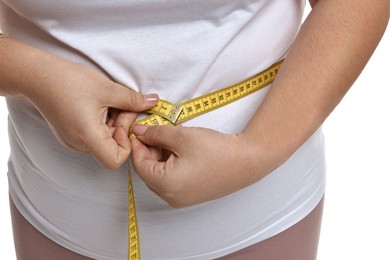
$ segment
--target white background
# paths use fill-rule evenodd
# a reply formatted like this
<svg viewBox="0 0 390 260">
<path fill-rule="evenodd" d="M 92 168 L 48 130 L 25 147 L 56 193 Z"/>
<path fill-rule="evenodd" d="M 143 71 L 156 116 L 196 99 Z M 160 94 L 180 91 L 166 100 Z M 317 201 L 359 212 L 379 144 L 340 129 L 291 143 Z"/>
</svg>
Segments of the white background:
<svg viewBox="0 0 390 260">
<path fill-rule="evenodd" d="M 381 43 L 363 72 L 343 101 L 330 116 L 324 124 L 324 132 L 327 144 L 327 157 L 328 171 L 325 207 L 318 260 L 365 259 L 386 260 L 390 259 L 390 135 L 390 35 L 389 28 Z M 7 162 L 9 150 L 7 136 L 7 113 L 4 99 L 0 97 L 0 260 L 16 260 L 14 252 L 8 202 Z"/>
</svg>

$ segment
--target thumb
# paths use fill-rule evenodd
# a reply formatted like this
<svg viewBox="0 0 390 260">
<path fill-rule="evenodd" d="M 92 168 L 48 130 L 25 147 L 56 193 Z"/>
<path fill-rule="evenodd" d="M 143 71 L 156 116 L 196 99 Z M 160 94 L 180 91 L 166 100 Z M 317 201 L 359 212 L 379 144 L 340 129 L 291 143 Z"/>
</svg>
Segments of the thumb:
<svg viewBox="0 0 390 260">
<path fill-rule="evenodd" d="M 143 143 L 150 146 L 162 148 L 175 153 L 178 152 L 179 145 L 182 143 L 179 139 L 183 139 L 183 133 L 179 130 L 183 129 L 182 127 L 170 126 L 149 126 L 137 124 L 133 126 L 132 131 L 137 137 Z"/>
<path fill-rule="evenodd" d="M 159 96 L 156 94 L 142 94 L 117 83 L 112 83 L 112 86 L 106 90 L 106 92 L 104 96 L 105 100 L 107 106 L 129 111 L 135 112 L 139 112 L 147 110 L 152 108 L 156 105 L 159 100 Z"/>
</svg>

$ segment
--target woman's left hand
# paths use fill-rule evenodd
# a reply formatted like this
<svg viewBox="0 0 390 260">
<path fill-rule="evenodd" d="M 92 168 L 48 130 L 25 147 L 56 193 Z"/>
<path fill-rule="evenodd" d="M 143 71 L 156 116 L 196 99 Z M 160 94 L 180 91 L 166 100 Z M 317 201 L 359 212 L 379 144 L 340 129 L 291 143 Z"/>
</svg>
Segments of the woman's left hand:
<svg viewBox="0 0 390 260">
<path fill-rule="evenodd" d="M 173 207 L 183 207 L 215 199 L 229 194 L 253 183 L 262 177 L 262 173 L 266 172 L 269 168 L 270 164 L 262 161 L 264 156 L 256 146 L 246 140 L 244 135 L 227 135 L 210 129 L 175 126 L 151 126 L 135 125 L 133 131 L 138 138 L 132 141 L 132 151 L 131 155 L 134 167 L 140 177 L 148 187 Z"/>
</svg>

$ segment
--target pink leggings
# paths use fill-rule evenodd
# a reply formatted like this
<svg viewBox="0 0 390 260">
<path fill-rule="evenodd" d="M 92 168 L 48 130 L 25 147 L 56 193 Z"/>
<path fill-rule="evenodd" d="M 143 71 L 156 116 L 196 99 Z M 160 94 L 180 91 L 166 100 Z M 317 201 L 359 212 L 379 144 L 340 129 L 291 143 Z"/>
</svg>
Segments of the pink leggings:
<svg viewBox="0 0 390 260">
<path fill-rule="evenodd" d="M 315 260 L 316 258 L 319 239 L 323 206 L 323 198 L 321 201 L 311 213 L 302 220 L 293 226 L 279 234 L 266 240 L 221 258 L 219 260 L 252 260 L 257 259 L 262 260 Z M 18 260 L 85 260 L 90 258 L 80 255 L 65 248 L 55 243 L 42 234 L 29 223 L 25 219 L 16 208 L 11 199 L 10 203 L 16 255 Z"/>
</svg>

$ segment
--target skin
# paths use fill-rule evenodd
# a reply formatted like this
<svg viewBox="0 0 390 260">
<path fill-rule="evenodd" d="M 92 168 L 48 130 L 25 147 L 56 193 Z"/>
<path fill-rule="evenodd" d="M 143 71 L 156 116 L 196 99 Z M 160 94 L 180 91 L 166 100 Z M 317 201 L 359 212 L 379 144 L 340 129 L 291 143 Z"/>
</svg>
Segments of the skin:
<svg viewBox="0 0 390 260">
<path fill-rule="evenodd" d="M 320 0 L 311 2 L 313 8 L 293 44 L 277 77 L 265 99 L 243 132 L 235 135 L 228 135 L 208 129 L 201 128 L 144 126 L 135 126 L 132 131 L 139 137 L 132 142 L 132 160 L 137 173 L 154 192 L 174 207 L 183 207 L 215 199 L 229 194 L 245 187 L 261 179 L 284 162 L 316 131 L 342 99 L 365 66 L 383 35 L 389 19 L 390 9 L 390 1 L 386 0 L 367 1 L 363 0 Z"/>
<path fill-rule="evenodd" d="M 138 112 L 154 107 L 158 100 L 158 96 L 154 94 L 142 95 L 111 81 L 100 73 L 86 65 L 74 63 L 36 48 L 8 38 L 0 38 L 0 76 L 1 82 L 0 95 L 5 96 L 30 100 L 42 114 L 60 143 L 72 150 L 89 152 L 107 169 L 114 170 L 126 161 L 130 155 L 131 146 L 128 136 L 129 127 L 134 121 Z M 23 75 L 20 74 L 20 68 L 23 68 Z"/>
<path fill-rule="evenodd" d="M 155 127 L 135 126 L 132 131 L 139 137 L 130 143 L 127 133 L 138 112 L 152 108 L 158 99 L 157 95 L 141 95 L 114 83 L 88 66 L 74 63 L 11 39 L 0 39 L 0 95 L 30 100 L 42 114 L 61 143 L 70 149 L 90 152 L 104 167 L 113 170 L 119 167 L 130 155 L 138 174 L 153 191 L 174 207 L 183 207 L 219 198 L 243 188 L 261 179 L 289 158 L 318 128 L 337 105 L 363 69 L 381 38 L 389 20 L 390 4 L 388 0 L 367 1 L 363 0 L 323 0 L 311 2 L 313 9 L 293 44 L 278 76 L 264 101 L 243 132 L 235 135 L 228 135 L 208 129 L 181 127 Z M 24 72 L 20 77 L 21 67 Z"/>
</svg>

